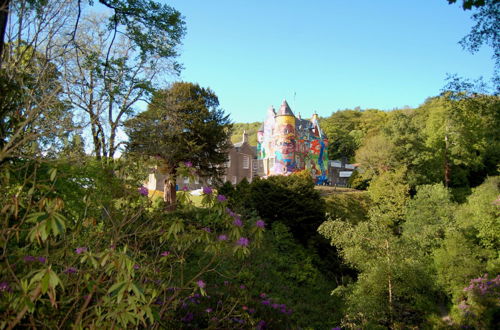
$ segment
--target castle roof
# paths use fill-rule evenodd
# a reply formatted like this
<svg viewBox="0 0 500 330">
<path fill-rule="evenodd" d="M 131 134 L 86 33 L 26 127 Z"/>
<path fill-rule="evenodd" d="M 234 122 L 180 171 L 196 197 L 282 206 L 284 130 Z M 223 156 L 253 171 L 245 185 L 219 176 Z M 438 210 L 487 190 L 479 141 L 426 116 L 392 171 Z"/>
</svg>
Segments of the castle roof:
<svg viewBox="0 0 500 330">
<path fill-rule="evenodd" d="M 277 114 L 279 116 L 281 115 L 294 116 L 294 115 L 288 104 L 286 100 L 283 100 L 282 105 L 281 105 L 279 110 Z"/>
</svg>

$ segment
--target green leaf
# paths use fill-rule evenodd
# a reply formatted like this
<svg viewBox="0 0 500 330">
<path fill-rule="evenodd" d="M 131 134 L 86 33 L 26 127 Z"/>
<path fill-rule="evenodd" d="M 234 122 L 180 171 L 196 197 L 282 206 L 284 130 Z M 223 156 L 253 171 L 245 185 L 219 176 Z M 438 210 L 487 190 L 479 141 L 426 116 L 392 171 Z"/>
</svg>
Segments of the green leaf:
<svg viewBox="0 0 500 330">
<path fill-rule="evenodd" d="M 50 279 L 50 276 L 48 272 L 45 272 L 45 273 L 41 281 L 41 286 L 42 292 L 44 295 L 47 291 L 49 286 Z"/>
<path fill-rule="evenodd" d="M 53 168 L 49 171 L 50 175 L 50 180 L 53 181 L 55 180 L 57 173 L 57 168 Z"/>
<path fill-rule="evenodd" d="M 108 291 L 108 294 L 112 295 L 110 296 L 115 296 L 118 292 L 122 290 L 127 283 L 126 281 L 122 281 L 122 282 L 115 283 Z"/>
<path fill-rule="evenodd" d="M 58 285 L 63 286 L 63 284 L 60 280 L 56 273 L 54 271 L 50 270 L 49 275 L 49 279 L 50 287 L 53 288 L 54 288 Z"/>
<path fill-rule="evenodd" d="M 142 299 L 144 299 L 144 297 L 143 290 L 134 283 L 132 283 L 131 287 L 136 296 Z"/>
</svg>

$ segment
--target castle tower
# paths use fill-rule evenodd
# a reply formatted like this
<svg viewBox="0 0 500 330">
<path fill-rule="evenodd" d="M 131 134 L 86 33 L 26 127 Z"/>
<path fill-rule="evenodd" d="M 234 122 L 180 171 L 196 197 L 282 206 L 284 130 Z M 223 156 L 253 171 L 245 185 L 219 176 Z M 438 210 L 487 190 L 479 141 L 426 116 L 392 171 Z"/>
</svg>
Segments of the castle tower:
<svg viewBox="0 0 500 330">
<path fill-rule="evenodd" d="M 316 177 L 316 181 L 320 184 L 327 180 L 328 156 L 328 139 L 323 133 L 319 125 L 319 116 L 315 112 L 311 119 L 312 126 L 311 147 L 311 160 L 310 167 L 312 174 Z"/>
<path fill-rule="evenodd" d="M 287 102 L 285 99 L 275 117 L 275 125 L 273 137 L 274 143 L 274 165 L 271 169 L 271 174 L 280 175 L 287 175 L 293 173 L 296 168 L 295 158 L 296 136 L 295 128 L 296 126 L 296 119 Z"/>
</svg>

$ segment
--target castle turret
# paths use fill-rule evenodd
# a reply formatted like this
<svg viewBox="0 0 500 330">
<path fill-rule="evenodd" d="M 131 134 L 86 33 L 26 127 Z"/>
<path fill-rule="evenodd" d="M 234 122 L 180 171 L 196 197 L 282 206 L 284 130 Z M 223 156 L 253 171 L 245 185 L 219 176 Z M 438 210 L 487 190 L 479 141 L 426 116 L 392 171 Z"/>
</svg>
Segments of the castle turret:
<svg viewBox="0 0 500 330">
<path fill-rule="evenodd" d="M 275 162 L 272 171 L 273 174 L 290 174 L 294 172 L 296 167 L 295 158 L 296 132 L 295 133 L 296 119 L 286 100 L 283 100 L 283 102 L 275 117 L 275 129 L 274 133 L 275 149 Z"/>
</svg>

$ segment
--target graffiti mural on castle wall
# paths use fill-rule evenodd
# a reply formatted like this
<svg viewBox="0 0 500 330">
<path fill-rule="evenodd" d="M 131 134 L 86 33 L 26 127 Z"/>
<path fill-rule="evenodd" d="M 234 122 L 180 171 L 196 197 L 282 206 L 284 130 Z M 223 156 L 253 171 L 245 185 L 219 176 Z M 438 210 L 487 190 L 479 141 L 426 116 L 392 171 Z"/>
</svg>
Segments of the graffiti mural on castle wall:
<svg viewBox="0 0 500 330">
<path fill-rule="evenodd" d="M 328 141 L 326 137 L 322 132 L 316 114 L 309 120 L 295 117 L 287 102 L 284 100 L 277 113 L 272 106 L 268 111 L 267 117 L 257 135 L 258 139 L 258 157 L 263 160 L 264 172 L 266 176 L 275 175 L 288 175 L 301 170 L 308 169 L 316 179 L 318 183 L 324 182 L 327 178 L 327 169 L 328 157 L 327 153 Z"/>
</svg>

